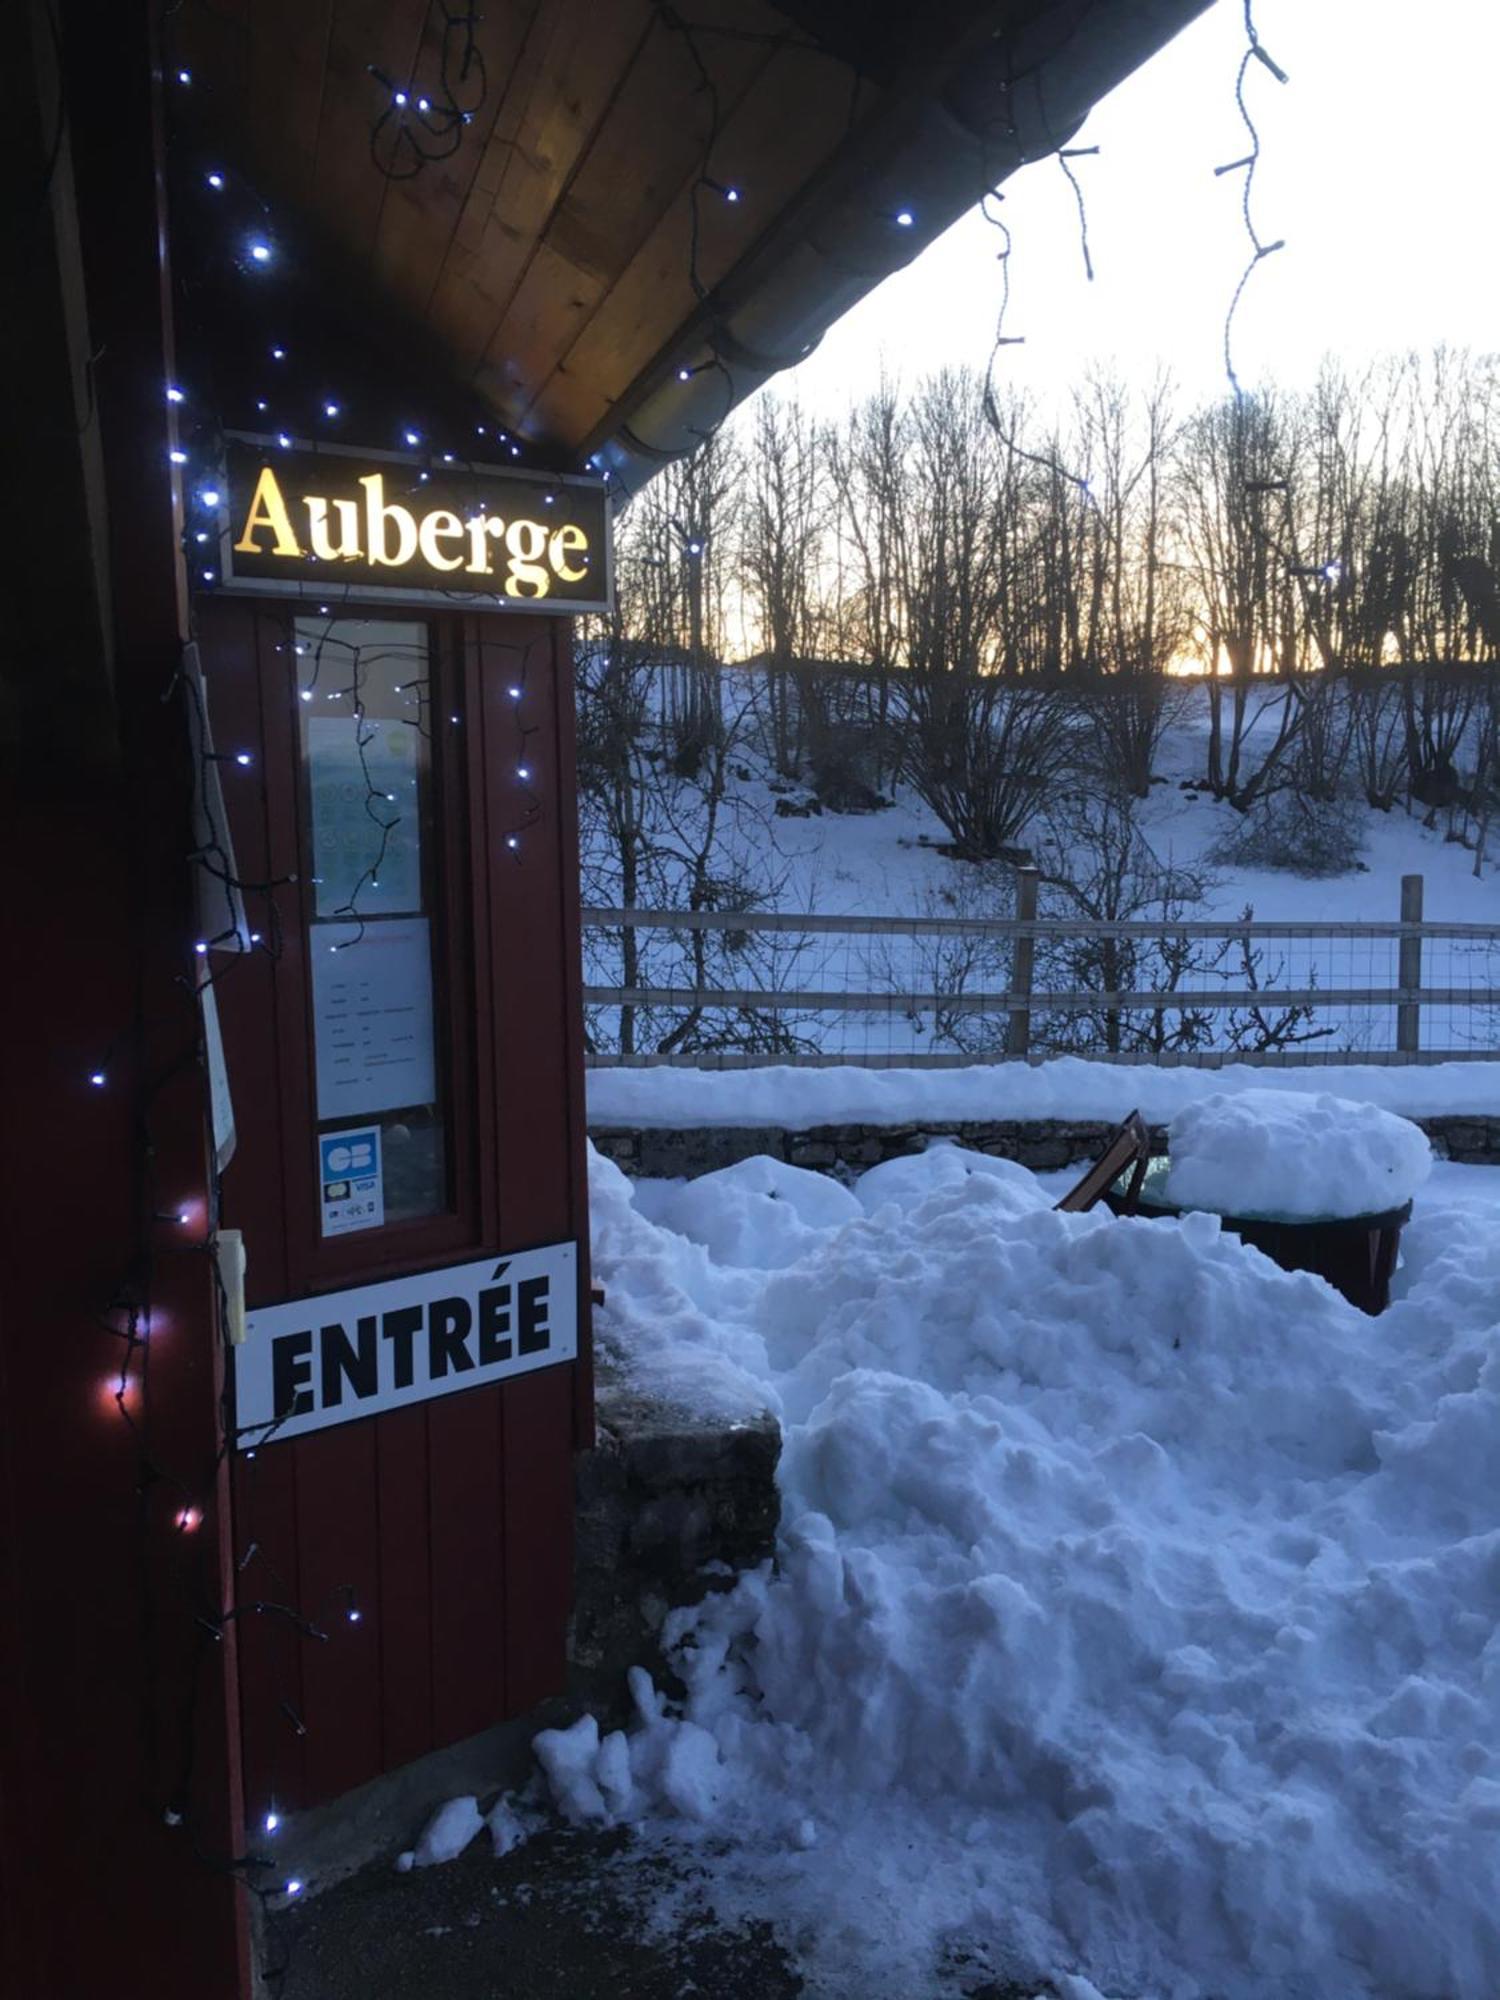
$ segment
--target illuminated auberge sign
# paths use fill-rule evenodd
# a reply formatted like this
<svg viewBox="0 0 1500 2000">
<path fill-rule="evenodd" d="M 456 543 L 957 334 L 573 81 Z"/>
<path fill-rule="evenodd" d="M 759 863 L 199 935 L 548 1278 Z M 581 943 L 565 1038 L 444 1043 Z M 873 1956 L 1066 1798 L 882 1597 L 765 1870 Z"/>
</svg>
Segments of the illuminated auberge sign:
<svg viewBox="0 0 1500 2000">
<path fill-rule="evenodd" d="M 334 590 L 381 602 L 467 602 L 489 608 L 568 613 L 609 609 L 612 587 L 609 501 L 603 481 L 464 464 L 441 464 L 398 454 L 280 446 L 276 439 L 229 436 L 221 526 L 224 587 L 314 597 Z"/>
</svg>

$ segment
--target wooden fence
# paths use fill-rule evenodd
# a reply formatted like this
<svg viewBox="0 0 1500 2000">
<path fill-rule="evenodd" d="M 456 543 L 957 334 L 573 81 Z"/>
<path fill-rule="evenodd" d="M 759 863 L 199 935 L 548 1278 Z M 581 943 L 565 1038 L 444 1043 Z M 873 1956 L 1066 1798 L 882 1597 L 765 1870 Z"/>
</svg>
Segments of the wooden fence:
<svg viewBox="0 0 1500 2000">
<path fill-rule="evenodd" d="M 1198 1063 L 1323 1061 L 1429 1062 L 1500 1055 L 1500 990 L 1500 925 L 1425 922 L 1421 875 L 1402 877 L 1400 916 L 1389 924 L 1208 920 L 1085 921 L 1038 916 L 1036 874 L 1020 870 L 1014 918 L 979 922 L 967 918 L 585 908 L 585 1004 L 595 1024 L 653 1019 L 656 1047 L 604 1046 L 610 1035 L 596 1031 L 590 1061 L 597 1066 L 740 1066 L 785 1062 L 950 1066 L 976 1060 L 1033 1059 L 1046 1051 L 1033 1030 L 1039 1016 L 1250 1016 L 1299 1010 L 1333 1025 L 1308 1030 L 1304 1045 L 1253 1049 L 1218 1046 L 1150 1052 L 1071 1049 L 1108 1059 Z M 1300 949 L 1305 957 L 1371 967 L 1364 978 L 1311 978 L 1161 987 L 1037 986 L 1038 953 L 1065 940 L 1172 950 L 1186 964 L 1195 945 L 1234 946 L 1249 966 L 1268 948 Z M 929 940 L 989 954 L 1008 969 L 1003 986 L 871 976 L 868 954 L 855 975 L 803 984 L 796 976 L 811 940 Z M 757 1025 L 744 1040 L 768 1039 L 768 1026 L 801 1016 L 811 1026 L 801 1039 L 839 1041 L 828 1025 L 864 1017 L 917 1020 L 987 1017 L 997 1023 L 993 1046 L 985 1055 L 963 1050 L 735 1046 L 735 1017 Z M 685 941 L 679 960 L 693 977 L 606 982 L 588 977 L 601 949 L 634 934 L 636 959 L 650 955 L 640 935 L 667 932 Z M 774 976 L 724 978 L 751 939 L 791 940 L 788 983 Z M 1389 1039 L 1363 1025 L 1351 1047 L 1351 1015 L 1385 1020 Z M 712 1046 L 680 1026 L 707 1020 L 720 1024 Z M 1447 1030 L 1424 1044 L 1424 1023 L 1436 1016 Z M 714 978 L 701 941 L 720 940 Z"/>
</svg>

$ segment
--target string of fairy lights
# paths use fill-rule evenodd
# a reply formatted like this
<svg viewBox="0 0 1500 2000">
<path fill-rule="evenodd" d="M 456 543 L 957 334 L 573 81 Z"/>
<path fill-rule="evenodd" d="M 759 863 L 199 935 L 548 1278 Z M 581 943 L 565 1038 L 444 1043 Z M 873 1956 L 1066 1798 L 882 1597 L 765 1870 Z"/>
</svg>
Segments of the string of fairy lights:
<svg viewBox="0 0 1500 2000">
<path fill-rule="evenodd" d="M 270 1910 L 299 1897 L 302 1878 L 276 1869 L 267 1847 L 284 1823 L 284 1807 L 274 1796 L 255 1806 L 253 1846 L 226 1855 L 201 1830 L 195 1750 L 206 1665 L 231 1628 L 249 1618 L 285 1625 L 299 1643 L 322 1645 L 366 1623 L 354 1586 L 341 1583 L 312 1611 L 298 1604 L 258 1527 L 257 1450 L 276 1439 L 277 1422 L 239 1444 L 232 1602 L 223 1601 L 212 1521 L 235 1436 L 230 1369 L 226 1364 L 216 1449 L 205 1465 L 170 1465 L 157 1445 L 152 1417 L 152 1343 L 163 1330 L 156 1267 L 164 1247 L 206 1258 L 219 1341 L 226 1349 L 232 1311 L 221 1263 L 222 1173 L 215 1157 L 204 1194 L 185 1198 L 161 1187 L 154 1120 L 164 1091 L 186 1073 L 202 1074 L 207 1062 L 204 1009 L 229 972 L 258 955 L 283 956 L 280 893 L 296 888 L 292 876 L 258 879 L 236 868 L 220 778 L 256 782 L 257 758 L 249 748 L 214 748 L 201 675 L 186 656 L 166 694 L 181 699 L 193 781 L 191 868 L 205 888 L 180 987 L 194 1012 L 183 1050 L 159 1075 L 145 1074 L 141 1022 L 88 1068 L 89 1089 L 130 1091 L 138 1140 L 141 1219 L 132 1261 L 99 1316 L 120 1352 L 103 1391 L 106 1406 L 126 1427 L 134 1452 L 143 1684 L 142 1732 L 148 1775 L 164 1824 L 180 1833 L 205 1868 L 235 1876 Z M 338 662 L 333 695 L 350 721 L 372 834 L 371 856 L 335 913 L 355 928 L 333 948 L 346 950 L 365 934 L 364 894 L 375 888 L 403 813 L 370 766 L 373 723 L 364 697 L 371 650 L 339 627 L 360 593 L 329 579 L 299 696 L 306 701 L 326 664 Z M 167 461 L 182 493 L 183 549 L 195 594 L 215 589 L 225 494 L 219 396 L 189 371 L 163 385 Z M 500 851 L 519 866 L 526 836 L 546 817 L 532 685 L 538 644 L 481 636 L 475 641 L 479 676 L 502 679 L 513 739 L 505 795 L 514 802 L 496 830 Z M 269 208 L 240 176 L 211 159 L 196 172 L 196 200 L 233 274 L 261 299 L 288 262 Z M 335 438 L 352 415 L 347 397 L 319 386 L 299 388 L 291 335 L 274 334 L 260 350 L 266 381 L 254 399 L 256 418 L 279 450 Z M 394 426 L 413 493 L 441 468 L 447 478 L 483 469 L 436 424 L 405 414 Z M 466 42 L 478 15 L 445 11 L 444 50 L 454 50 L 452 89 L 412 107 L 432 145 L 418 164 L 426 164 L 474 113 L 452 117 L 452 99 L 483 59 L 455 45 L 456 22 Z M 167 1609 L 154 1555 L 163 1532 L 180 1554 L 173 1568 L 184 1609 L 177 1670 L 185 1690 L 175 1727 L 161 1728 Z M 463 726 L 462 704 L 423 656 L 395 691 L 415 709 L 411 725 L 430 743 L 435 712 L 449 731 Z M 372 135 L 372 159 L 393 179 L 414 171 L 422 143 L 410 118 L 389 145 Z M 486 461 L 520 461 L 524 444 L 504 427 L 477 421 L 472 430 Z M 310 1726 L 290 1688 L 272 1692 L 275 1711 L 295 1738 L 306 1738 Z M 277 1991 L 290 1963 L 284 1941 L 263 1979 Z M 194 91 L 192 72 L 180 66 L 169 73 L 179 92 Z M 494 603 L 467 593 L 451 593 L 456 604 Z"/>
<path fill-rule="evenodd" d="M 168 692 L 181 698 L 194 779 L 194 845 L 188 857 L 205 889 L 200 908 L 217 912 L 192 941 L 180 983 L 193 1011 L 193 1032 L 180 1057 L 155 1076 L 145 1076 L 138 1021 L 128 1063 L 115 1046 L 87 1071 L 88 1087 L 105 1091 L 123 1075 L 134 1093 L 141 1193 L 136 1257 L 104 1307 L 100 1322 L 121 1347 L 105 1395 L 135 1445 L 148 1696 L 148 1763 L 166 1824 L 184 1829 L 206 1865 L 236 1873 L 263 1900 L 295 1899 L 305 1885 L 293 1874 L 276 1880 L 265 1853 L 213 1855 L 195 1831 L 193 1746 L 204 1662 L 240 1620 L 268 1617 L 313 1645 L 365 1622 L 354 1588 L 341 1583 L 313 1614 L 297 1606 L 255 1529 L 256 1449 L 275 1440 L 275 1424 L 239 1453 L 244 1469 L 236 1510 L 235 1601 L 223 1603 L 208 1523 L 234 1437 L 227 1371 L 219 1444 L 210 1462 L 190 1475 L 163 1462 L 154 1445 L 150 1393 L 156 1258 L 166 1248 L 207 1258 L 222 1338 L 231 1314 L 220 1258 L 221 1174 L 215 1166 L 203 1201 L 160 1188 L 153 1120 L 164 1090 L 205 1063 L 202 1007 L 231 968 L 259 954 L 280 959 L 284 944 L 279 898 L 294 878 L 241 876 L 221 806 L 223 776 L 257 773 L 251 749 L 214 749 L 201 677 L 184 662 Z M 711 202 L 755 222 L 753 193 L 725 167 L 725 99 L 706 49 L 710 37 L 812 53 L 848 72 L 847 138 L 857 127 L 864 81 L 856 67 L 804 33 L 747 30 L 688 19 L 666 0 L 654 0 L 654 26 L 682 46 L 705 114 L 687 204 L 686 277 L 702 323 L 702 354 L 674 371 L 684 385 L 707 373 L 723 378 L 724 412 L 694 432 L 702 441 L 719 429 L 737 400 L 727 337 L 703 263 L 705 220 Z M 408 181 L 454 157 L 471 132 L 482 136 L 490 92 L 477 7 L 436 0 L 436 74 L 400 78 L 367 64 L 378 97 L 368 133 L 371 167 L 388 181 Z M 339 627 L 363 612 L 358 587 L 330 581 L 311 636 L 294 640 L 297 700 L 333 699 L 350 721 L 371 832 L 370 858 L 335 913 L 356 934 L 329 947 L 348 950 L 366 935 L 365 891 L 377 888 L 404 814 L 370 762 L 376 722 L 366 698 L 371 646 Z M 219 396 L 188 374 L 163 386 L 167 460 L 183 495 L 183 554 L 196 591 L 217 588 L 225 482 Z M 192 225 L 257 304 L 294 261 L 270 208 L 242 175 L 219 159 L 200 160 L 177 204 L 191 204 Z M 314 448 L 369 429 L 347 394 L 301 370 L 290 331 L 263 342 L 254 415 L 277 449 Z M 481 671 L 500 671 L 512 730 L 507 776 L 515 808 L 498 833 L 504 854 L 520 864 L 527 837 L 546 817 L 531 682 L 535 644 L 477 637 Z M 144 1552 L 163 1514 L 176 1545 L 190 1553 L 181 1570 L 196 1646 L 177 1743 L 169 1754 L 157 1739 L 153 1675 L 160 1656 L 159 1606 Z M 415 492 L 439 469 L 462 478 L 529 456 L 519 431 L 478 420 L 461 452 L 451 426 L 404 411 L 384 431 Z M 1231 346 L 1235 317 L 1253 271 L 1283 244 L 1258 235 L 1251 206 L 1261 141 L 1245 97 L 1252 64 L 1287 82 L 1260 42 L 1249 0 L 1244 0 L 1246 43 L 1234 91 L 1251 150 L 1218 173 L 1244 172 L 1241 213 L 1253 253 L 1226 312 L 1223 359 L 1236 398 L 1244 397 Z M 412 673 L 395 690 L 416 709 L 413 726 L 428 744 L 464 725 L 463 707 L 415 648 Z M 1000 294 L 984 394 L 991 421 L 1001 430 L 993 386 L 998 355 L 1025 337 L 1007 332 L 1013 241 L 992 185 L 980 205 L 999 235 Z M 1048 144 L 1075 195 L 1086 278 L 1095 278 L 1084 189 L 1074 164 L 1099 149 Z M 255 1809 L 257 1835 L 269 1840 L 284 1822 L 282 1805 L 268 1798 Z M 893 231 L 915 230 L 918 212 L 904 203 L 879 212 Z M 707 538 L 676 522 L 683 555 L 701 561 Z M 296 1736 L 308 1734 L 297 1704 L 284 1694 L 277 1705 Z M 188 67 L 167 67 L 177 91 L 202 98 Z M 494 598 L 454 591 L 454 605 L 496 608 Z M 1087 493 L 1087 480 L 1023 451 Z M 1331 580 L 1330 565 L 1301 565 L 1293 573 Z"/>
</svg>

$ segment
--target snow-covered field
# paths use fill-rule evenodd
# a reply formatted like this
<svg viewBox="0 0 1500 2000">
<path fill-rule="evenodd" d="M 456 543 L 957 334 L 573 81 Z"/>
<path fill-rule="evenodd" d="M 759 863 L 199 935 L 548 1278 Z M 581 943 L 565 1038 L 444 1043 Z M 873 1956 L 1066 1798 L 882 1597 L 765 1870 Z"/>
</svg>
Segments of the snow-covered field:
<svg viewBox="0 0 1500 2000">
<path fill-rule="evenodd" d="M 885 2000 L 963 1993 L 990 1976 L 1086 2000 L 1491 2000 L 1500 1990 L 1500 1352 L 1500 1172 L 1439 1165 L 1418 1190 L 1391 1309 L 1369 1320 L 1312 1276 L 1285 1274 L 1199 1213 L 1168 1223 L 1056 1214 L 1056 1183 L 942 1144 L 872 1170 L 851 1188 L 763 1159 L 687 1184 L 630 1184 L 607 1162 L 593 1161 L 595 1267 L 609 1298 L 598 1330 L 607 1355 L 657 1391 L 732 1416 L 769 1403 L 784 1422 L 779 1564 L 676 1621 L 687 1709 L 670 1713 L 641 1674 L 635 1730 L 601 1740 L 591 1720 L 538 1742 L 554 1800 L 570 1817 L 635 1822 L 645 1838 L 689 1845 L 720 1913 L 771 1918 L 798 1951 L 812 1994 Z"/>
<path fill-rule="evenodd" d="M 1136 885 L 1168 872 L 1183 896 L 1172 913 L 1189 921 L 1239 920 L 1249 908 L 1258 924 L 1394 924 L 1400 916 L 1402 877 L 1424 878 L 1424 917 L 1431 923 L 1500 924 L 1500 892 L 1491 858 L 1476 873 L 1473 849 L 1449 838 L 1449 815 L 1397 806 L 1385 813 L 1350 795 L 1341 805 L 1359 859 L 1345 873 L 1320 877 L 1214 858 L 1220 842 L 1244 832 L 1246 821 L 1229 804 L 1192 787 L 1207 762 L 1208 708 L 1204 689 L 1186 690 L 1159 747 L 1151 796 L 1131 804 L 1134 828 L 1145 845 L 1132 864 Z M 750 729 L 730 760 L 729 793 L 717 817 L 711 872 L 735 889 L 723 906 L 836 916 L 992 918 L 1011 915 L 1007 871 L 980 871 L 943 853 L 948 834 L 909 787 L 896 784 L 892 806 L 872 813 L 778 816 L 813 804 L 811 792 L 774 779 Z M 762 944 L 763 959 L 733 949 L 709 966 L 707 984 L 764 992 L 925 994 L 1005 990 L 1009 961 L 1003 949 L 917 939 L 900 930 L 879 937 L 784 933 Z M 1238 948 L 1203 942 L 1168 983 L 1163 952 L 1144 945 L 1131 969 L 1142 987 L 1232 993 L 1253 981 L 1266 991 L 1385 992 L 1400 983 L 1394 939 L 1260 938 L 1249 972 Z M 869 1010 L 780 1010 L 780 1022 L 814 1055 L 952 1055 L 960 1045 L 983 1052 L 1004 1033 L 1004 1016 L 968 1017 L 957 1031 L 938 1006 Z M 1100 780 L 1075 771 L 1024 832 L 1047 877 L 1060 872 L 1082 882 L 1103 865 L 1072 809 L 1100 792 Z M 1387 1004 L 1327 1003 L 1300 1023 L 1299 1053 L 1345 1060 L 1394 1048 L 1395 1009 Z M 1425 949 L 1424 984 L 1462 992 L 1500 987 L 1500 952 L 1481 939 L 1431 941 Z M 1465 1053 L 1500 1043 L 1500 1009 L 1432 1004 L 1423 1011 L 1423 1047 Z M 583 829 L 590 902 L 609 907 L 620 901 L 618 862 L 604 828 L 585 808 Z M 702 979 L 667 933 L 639 933 L 644 977 L 624 982 L 680 988 Z M 665 851 L 702 815 L 691 785 L 667 786 L 646 812 Z M 592 932 L 585 951 L 590 982 L 605 989 L 623 982 L 618 935 Z M 1214 1014 L 1216 1046 L 1256 1046 L 1257 1026 Z M 1078 966 L 1042 948 L 1041 989 L 1077 984 Z M 1043 888 L 1042 915 L 1079 918 L 1096 912 L 1049 884 Z M 681 1018 L 669 1009 L 638 1025 L 637 1049 L 651 1049 Z M 601 1007 L 593 1017 L 598 1047 L 611 1052 L 619 1029 L 615 1010 Z M 681 881 L 642 890 L 639 902 L 681 906 L 688 889 Z M 1038 1041 L 1069 1042 L 1065 1026 L 1041 1012 L 1032 1023 Z M 726 704 L 742 711 L 755 699 L 752 684 L 730 674 Z M 1115 913 L 1172 926 L 1150 898 Z M 1248 737 L 1253 746 L 1272 724 L 1267 711 Z M 1083 984 L 1101 987 L 1099 967 L 1084 967 Z"/>
<path fill-rule="evenodd" d="M 1354 799 L 1348 806 L 1362 845 L 1361 866 L 1332 878 L 1306 878 L 1282 869 L 1216 866 L 1209 858 L 1212 847 L 1239 820 L 1233 809 L 1204 792 L 1184 793 L 1181 781 L 1202 778 L 1209 718 L 1201 691 L 1195 691 L 1178 722 L 1166 731 L 1155 765 L 1161 782 L 1139 808 L 1139 825 L 1160 860 L 1181 867 L 1206 867 L 1216 880 L 1197 917 L 1237 917 L 1249 902 L 1258 921 L 1392 922 L 1399 916 L 1400 878 L 1410 872 L 1425 876 L 1424 916 L 1433 922 L 1500 922 L 1500 878 L 1490 863 L 1476 879 L 1473 852 L 1445 838 L 1441 814 L 1436 828 L 1424 827 L 1422 810 L 1379 812 Z M 774 841 L 789 870 L 780 906 L 833 913 L 917 914 L 963 871 L 938 851 L 946 836 L 940 824 L 904 786 L 889 810 L 869 815 L 826 814 L 810 819 L 774 819 Z M 771 803 L 760 777 L 739 788 L 758 802 Z"/>
</svg>

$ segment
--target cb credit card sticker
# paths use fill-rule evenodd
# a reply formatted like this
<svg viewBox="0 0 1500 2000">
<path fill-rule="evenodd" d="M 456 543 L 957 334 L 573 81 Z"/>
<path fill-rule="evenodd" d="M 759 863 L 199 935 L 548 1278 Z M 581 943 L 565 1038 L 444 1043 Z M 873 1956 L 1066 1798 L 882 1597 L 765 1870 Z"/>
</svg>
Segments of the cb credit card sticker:
<svg viewBox="0 0 1500 2000">
<path fill-rule="evenodd" d="M 381 1133 L 378 1125 L 318 1135 L 319 1181 L 322 1237 L 327 1237 L 382 1226 L 384 1217 Z"/>
</svg>

